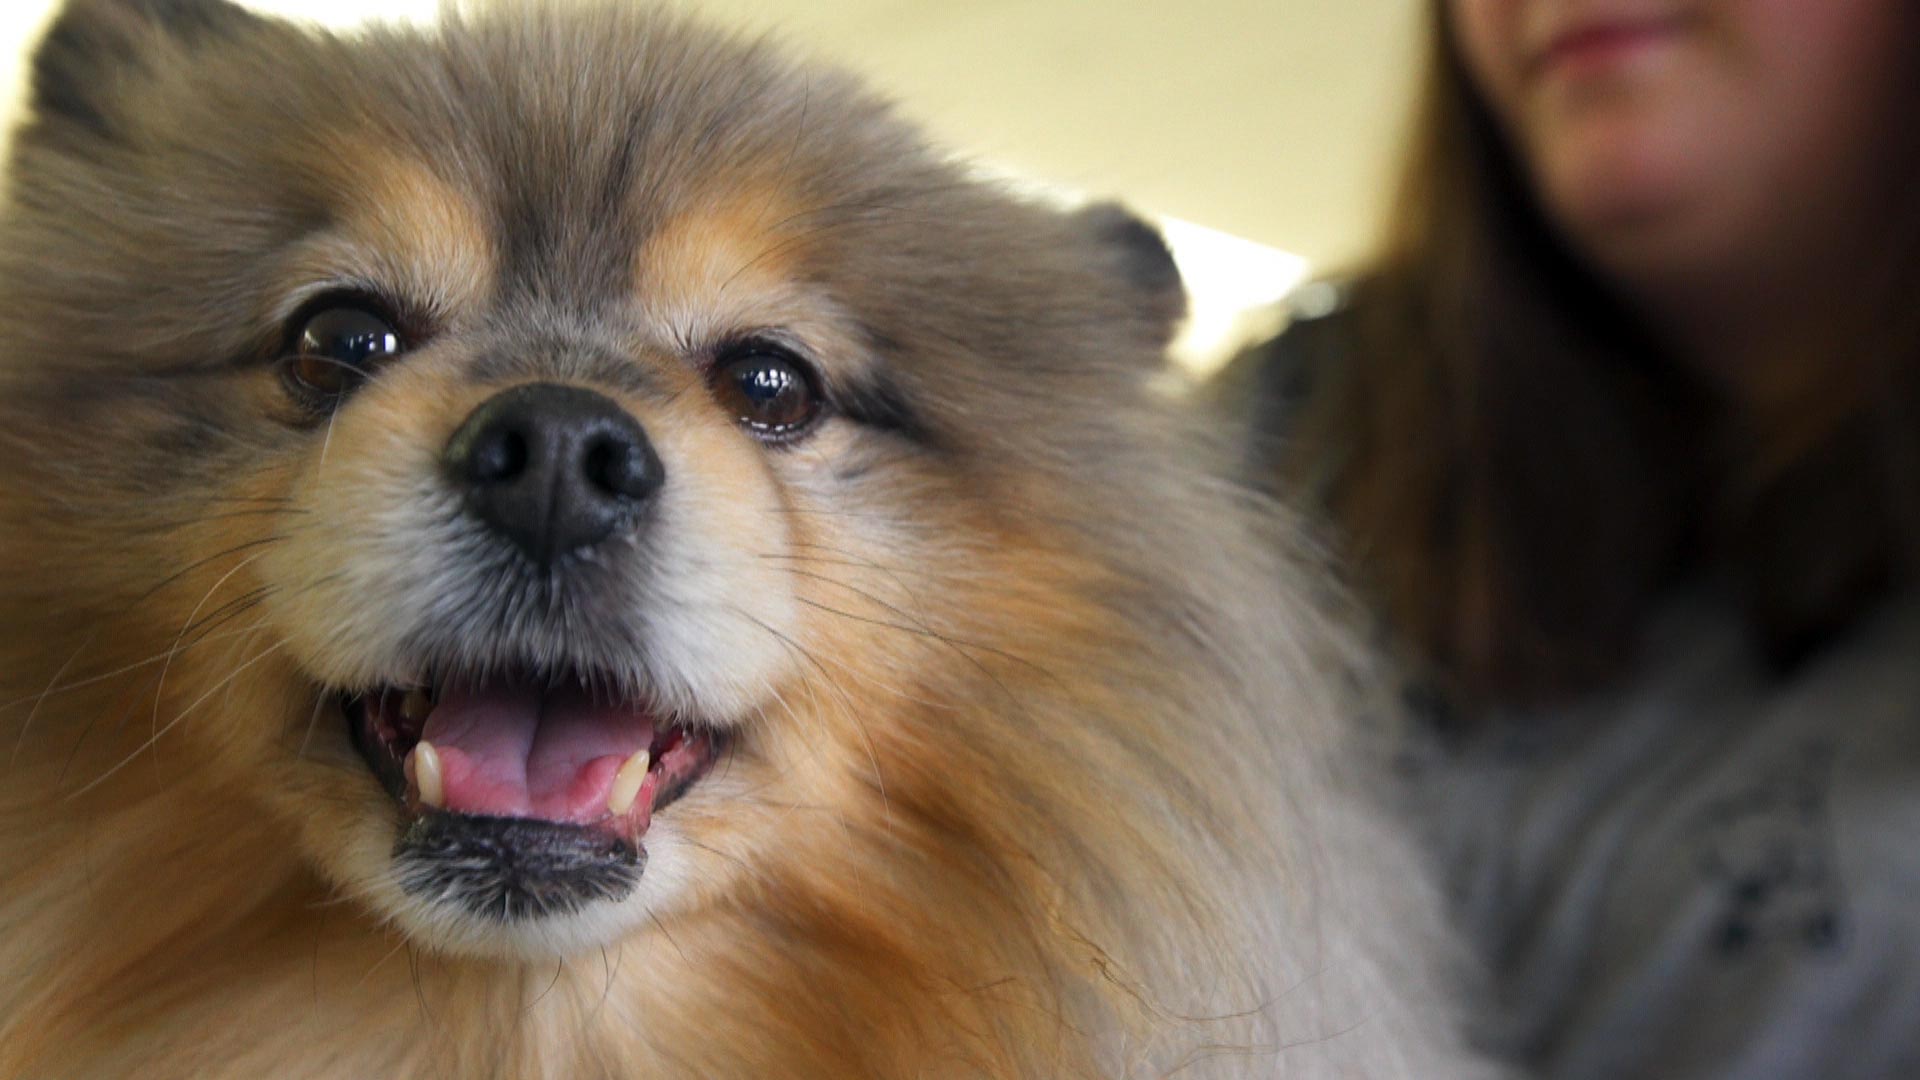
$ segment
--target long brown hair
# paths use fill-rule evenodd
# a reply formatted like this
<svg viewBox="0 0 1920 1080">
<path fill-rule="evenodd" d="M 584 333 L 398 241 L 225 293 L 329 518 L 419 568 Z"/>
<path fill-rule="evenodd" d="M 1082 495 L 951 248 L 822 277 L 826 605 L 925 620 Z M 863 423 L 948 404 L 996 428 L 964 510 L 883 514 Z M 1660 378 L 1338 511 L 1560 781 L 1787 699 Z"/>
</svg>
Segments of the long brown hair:
<svg viewBox="0 0 1920 1080">
<path fill-rule="evenodd" d="M 1543 215 L 1462 66 L 1439 2 L 1434 2 L 1422 93 L 1382 254 L 1352 291 L 1356 346 L 1317 378 L 1288 463 L 1322 476 L 1330 514 L 1368 590 L 1401 640 L 1444 686 L 1466 701 L 1528 701 L 1588 687 L 1620 669 L 1651 606 L 1681 576 L 1707 571 L 1734 585 L 1765 645 L 1787 658 L 1859 610 L 1901 563 L 1913 503 L 1910 467 L 1916 445 L 1912 360 L 1919 337 L 1890 283 L 1914 281 L 1919 215 L 1898 230 L 1889 266 L 1864 265 L 1861 318 L 1837 318 L 1833 352 L 1809 357 L 1774 396 L 1789 405 L 1775 418 L 1727 408 L 1669 359 L 1634 315 L 1571 256 Z M 1858 323 L 1874 331 L 1857 339 L 1840 328 Z"/>
</svg>

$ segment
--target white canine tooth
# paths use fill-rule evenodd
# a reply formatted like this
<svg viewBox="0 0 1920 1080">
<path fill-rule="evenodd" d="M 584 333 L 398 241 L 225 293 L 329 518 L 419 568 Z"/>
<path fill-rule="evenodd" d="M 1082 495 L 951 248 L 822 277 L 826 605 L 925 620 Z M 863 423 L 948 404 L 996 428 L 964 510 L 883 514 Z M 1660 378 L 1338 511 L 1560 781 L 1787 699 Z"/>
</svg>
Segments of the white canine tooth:
<svg viewBox="0 0 1920 1080">
<path fill-rule="evenodd" d="M 610 813 L 615 816 L 624 815 L 632 808 L 645 781 L 651 761 L 649 751 L 643 748 L 625 761 L 617 772 L 610 790 L 608 808 Z"/>
<path fill-rule="evenodd" d="M 443 771 L 439 754 L 432 744 L 423 740 L 417 744 L 412 753 L 414 779 L 420 801 L 424 805 L 435 808 L 442 808 L 445 804 Z"/>
</svg>

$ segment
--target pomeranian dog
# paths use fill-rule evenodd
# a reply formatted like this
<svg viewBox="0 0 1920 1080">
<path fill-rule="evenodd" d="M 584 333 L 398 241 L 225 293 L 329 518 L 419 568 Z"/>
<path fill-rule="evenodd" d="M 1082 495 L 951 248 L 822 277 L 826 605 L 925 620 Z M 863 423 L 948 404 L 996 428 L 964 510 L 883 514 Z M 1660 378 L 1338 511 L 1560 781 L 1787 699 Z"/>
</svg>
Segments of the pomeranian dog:
<svg viewBox="0 0 1920 1080">
<path fill-rule="evenodd" d="M 1443 941 L 1412 858 L 1355 790 L 1365 779 L 1333 715 L 1341 649 L 1297 584 L 1283 525 L 1221 482 L 1205 437 L 1155 380 L 1183 293 L 1158 235 L 1111 205 L 1070 212 L 1016 198 L 941 155 L 853 80 L 625 3 L 488 5 L 447 13 L 441 26 L 333 35 L 210 0 L 71 0 L 38 50 L 0 222 L 0 687 L 0 1076 L 169 1078 L 414 1077 L 1464 1076 L 1434 962 Z"/>
</svg>

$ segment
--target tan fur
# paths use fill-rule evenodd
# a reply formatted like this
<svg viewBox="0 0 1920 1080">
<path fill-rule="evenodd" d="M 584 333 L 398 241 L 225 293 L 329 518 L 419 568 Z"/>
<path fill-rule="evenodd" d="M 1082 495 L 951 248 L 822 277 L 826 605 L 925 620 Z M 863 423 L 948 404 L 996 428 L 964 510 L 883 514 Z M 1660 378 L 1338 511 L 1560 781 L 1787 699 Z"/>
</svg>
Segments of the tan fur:
<svg viewBox="0 0 1920 1080">
<path fill-rule="evenodd" d="M 142 38 L 166 94 L 151 104 L 104 98 L 105 143 L 61 126 L 52 90 L 16 164 L 22 199 L 0 225 L 0 437 L 21 466 L 0 476 L 0 755 L 0 1077 L 1277 1076 L 1476 1076 L 1447 1027 L 1440 934 L 1414 861 L 1360 795 L 1368 771 L 1335 713 L 1345 649 L 1302 587 L 1284 519 L 1213 479 L 1211 450 L 1182 411 L 1147 390 L 1167 327 L 1078 220 L 1018 202 L 925 155 L 886 112 L 840 80 L 624 7 L 547 5 L 483 12 L 435 39 L 316 45 L 278 25 L 241 24 L 210 44 Z M 394 679 L 407 645 L 395 628 L 458 576 L 436 562 L 437 454 L 461 419 L 500 388 L 545 378 L 596 387 L 644 423 L 668 472 L 644 595 L 652 691 L 738 732 L 734 753 L 655 823 L 639 896 L 563 927 L 495 941 L 398 893 L 387 871 L 399 811 L 352 752 L 327 688 Z M 306 293 L 368 277 L 420 299 L 439 327 L 432 340 L 379 373 L 321 426 L 298 427 L 270 366 L 186 378 L 154 374 L 263 337 Z M 831 388 L 897 375 L 926 433 L 833 417 L 803 444 L 769 451 L 713 405 L 702 364 L 726 334 L 774 331 L 815 360 Z M 379 79 L 425 52 L 416 92 L 444 73 L 513 72 L 526 86 L 479 104 L 550 178 L 561 267 L 517 300 L 519 220 L 497 209 L 503 161 L 433 145 Z M 637 155 L 643 177 L 613 205 L 566 186 L 601 162 L 620 92 L 679 109 L 650 121 L 682 158 Z M 215 234 L 199 217 L 245 191 L 327 208 L 314 225 Z M 284 142 L 175 161 L 165 156 L 226 128 Z M 733 112 L 677 95 L 741 70 L 753 88 Z M 106 189 L 97 232 L 47 207 Z M 247 112 L 264 68 L 294 89 Z M 609 284 L 591 319 L 570 304 Z M 96 339 L 89 309 L 119 329 Z"/>
<path fill-rule="evenodd" d="M 417 160 L 340 136 L 309 158 L 348 210 L 339 230 L 291 261 L 287 293 L 297 297 L 299 285 L 348 268 L 373 279 L 403 281 L 438 308 L 452 309 L 479 301 L 496 276 L 498 253 L 484 221 L 471 201 Z"/>
</svg>

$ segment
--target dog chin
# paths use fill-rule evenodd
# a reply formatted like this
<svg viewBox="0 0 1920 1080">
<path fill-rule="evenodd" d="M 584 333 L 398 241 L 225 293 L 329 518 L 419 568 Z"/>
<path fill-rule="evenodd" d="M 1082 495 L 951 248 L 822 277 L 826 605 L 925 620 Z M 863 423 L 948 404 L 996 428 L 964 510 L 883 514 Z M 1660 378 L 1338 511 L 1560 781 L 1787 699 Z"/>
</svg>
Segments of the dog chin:
<svg viewBox="0 0 1920 1080">
<path fill-rule="evenodd" d="M 421 895 L 407 888 L 405 871 L 394 863 L 390 838 L 383 844 L 377 834 L 352 861 L 370 869 L 356 875 L 364 903 L 418 946 L 448 954 L 480 959 L 536 961 L 556 960 L 609 949 L 644 926 L 678 912 L 686 906 L 692 875 L 687 859 L 690 846 L 673 822 L 656 823 L 648 838 L 645 872 L 623 898 L 592 901 L 572 910 L 508 921 L 475 912 L 461 904 Z M 391 837 L 391 823 L 382 819 L 371 831 Z"/>
</svg>

